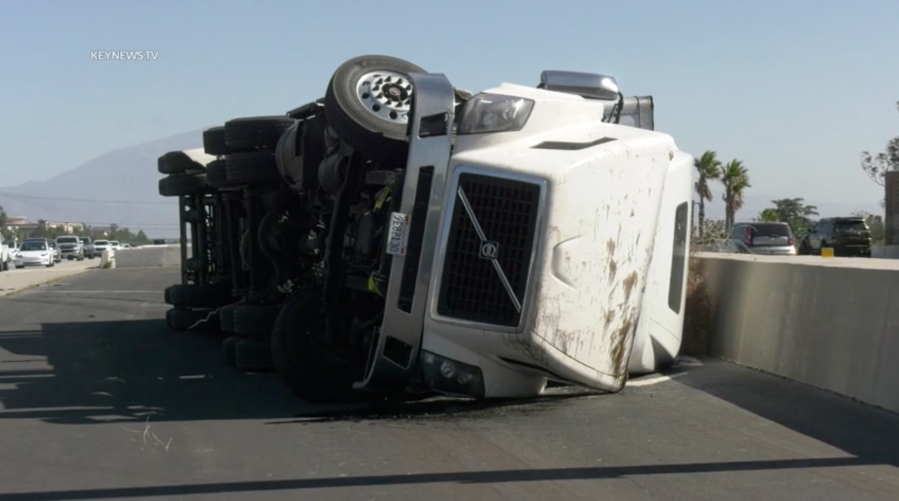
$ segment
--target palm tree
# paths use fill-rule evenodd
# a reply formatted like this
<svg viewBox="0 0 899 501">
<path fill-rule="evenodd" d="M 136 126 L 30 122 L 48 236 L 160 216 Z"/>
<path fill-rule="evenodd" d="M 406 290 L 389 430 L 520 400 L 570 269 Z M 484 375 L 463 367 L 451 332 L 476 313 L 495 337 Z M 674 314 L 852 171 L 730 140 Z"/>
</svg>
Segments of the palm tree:
<svg viewBox="0 0 899 501">
<path fill-rule="evenodd" d="M 709 181 L 719 179 L 721 172 L 721 163 L 716 157 L 716 152 L 710 150 L 703 153 L 701 157 L 694 159 L 694 166 L 698 173 L 698 179 L 695 184 L 695 190 L 699 197 L 699 211 L 698 226 L 700 239 L 703 237 L 705 216 L 705 202 L 714 200 L 710 188 Z"/>
<path fill-rule="evenodd" d="M 733 226 L 735 213 L 742 208 L 744 201 L 744 193 L 746 189 L 751 187 L 748 174 L 748 170 L 740 160 L 732 160 L 721 168 L 721 174 L 720 178 L 721 182 L 724 187 L 724 192 L 722 198 L 725 204 L 725 225 L 728 230 Z"/>
</svg>

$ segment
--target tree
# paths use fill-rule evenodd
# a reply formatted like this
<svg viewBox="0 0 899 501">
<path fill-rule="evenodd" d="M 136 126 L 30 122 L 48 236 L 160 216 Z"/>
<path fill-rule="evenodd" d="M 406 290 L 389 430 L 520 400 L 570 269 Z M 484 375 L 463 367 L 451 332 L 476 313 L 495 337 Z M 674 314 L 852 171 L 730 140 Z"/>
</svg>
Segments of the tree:
<svg viewBox="0 0 899 501">
<path fill-rule="evenodd" d="M 699 215 L 698 219 L 699 235 L 700 240 L 704 237 L 705 221 L 705 202 L 714 200 L 710 188 L 709 181 L 719 179 L 721 175 L 721 163 L 716 157 L 716 152 L 710 150 L 703 153 L 701 157 L 694 159 L 694 165 L 698 174 L 698 178 L 695 184 L 695 190 L 699 197 Z"/>
<path fill-rule="evenodd" d="M 816 205 L 806 205 L 803 198 L 784 198 L 786 199 L 771 200 L 775 207 L 764 210 L 774 218 L 765 220 L 772 221 L 779 221 L 788 223 L 796 236 L 804 235 L 811 224 L 812 218 L 819 215 Z"/>
<path fill-rule="evenodd" d="M 874 155 L 867 151 L 861 152 L 861 166 L 865 173 L 876 183 L 882 186 L 885 184 L 885 176 L 887 172 L 895 171 L 899 170 L 899 137 L 893 137 L 887 144 L 885 151 Z M 899 111 L 899 101 L 896 104 L 897 111 Z"/>
<path fill-rule="evenodd" d="M 762 211 L 759 214 L 756 218 L 757 221 L 762 222 L 774 222 L 779 221 L 779 216 L 776 210 L 772 208 L 767 208 Z"/>
<path fill-rule="evenodd" d="M 0 235 L 5 239 L 11 239 L 13 236 L 8 229 L 8 217 L 4 210 L 2 206 L 0 206 Z"/>
<path fill-rule="evenodd" d="M 793 198 L 791 199 L 785 199 L 771 200 L 775 207 L 772 209 L 776 212 L 779 221 L 790 222 L 798 219 L 803 220 L 807 220 L 819 215 L 816 205 L 806 205 L 803 198 Z"/>
<path fill-rule="evenodd" d="M 749 180 L 748 170 L 740 160 L 731 160 L 721 168 L 721 172 L 720 181 L 724 187 L 724 191 L 722 198 L 725 204 L 725 225 L 728 230 L 733 226 L 735 214 L 743 207 L 745 190 L 751 187 Z"/>
</svg>

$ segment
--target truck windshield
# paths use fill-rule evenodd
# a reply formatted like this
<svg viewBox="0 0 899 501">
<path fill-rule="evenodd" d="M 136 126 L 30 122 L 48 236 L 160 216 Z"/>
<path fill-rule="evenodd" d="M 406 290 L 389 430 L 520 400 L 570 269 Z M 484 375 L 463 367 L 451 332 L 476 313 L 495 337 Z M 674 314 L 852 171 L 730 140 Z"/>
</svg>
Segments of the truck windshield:
<svg viewBox="0 0 899 501">
<path fill-rule="evenodd" d="M 77 244 L 79 241 L 77 237 L 60 237 L 58 238 L 57 239 L 57 243 L 66 244 Z"/>
</svg>

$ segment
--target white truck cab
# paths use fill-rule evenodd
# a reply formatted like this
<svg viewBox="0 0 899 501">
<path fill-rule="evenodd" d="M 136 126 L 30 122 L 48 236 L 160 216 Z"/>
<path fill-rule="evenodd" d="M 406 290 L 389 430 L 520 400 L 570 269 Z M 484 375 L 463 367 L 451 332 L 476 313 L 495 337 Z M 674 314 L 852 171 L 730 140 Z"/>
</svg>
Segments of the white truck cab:
<svg viewBox="0 0 899 501">
<path fill-rule="evenodd" d="M 400 212 L 393 214 L 387 251 L 394 254 L 383 320 L 360 389 L 372 390 L 402 383 L 421 371 L 426 386 L 437 393 L 490 398 L 526 397 L 541 394 L 549 379 L 615 393 L 625 384 L 637 327 L 658 323 L 676 330 L 674 317 L 660 313 L 668 298 L 647 300 L 645 293 L 666 295 L 670 282 L 652 281 L 650 273 L 654 251 L 685 231 L 691 204 L 681 215 L 684 182 L 691 186 L 692 157 L 678 149 L 671 135 L 607 120 L 623 108 L 624 100 L 611 76 L 544 71 L 540 89 L 505 83 L 472 97 L 455 120 L 454 88 L 442 74 L 411 74 L 416 94 L 411 115 L 409 152 Z M 686 273 L 686 261 L 670 260 L 659 267 L 659 278 L 674 268 Z M 630 121 L 637 124 L 648 111 L 638 106 Z M 663 196 L 671 183 L 679 192 L 669 200 Z M 649 328 L 649 337 L 665 331 Z"/>
</svg>

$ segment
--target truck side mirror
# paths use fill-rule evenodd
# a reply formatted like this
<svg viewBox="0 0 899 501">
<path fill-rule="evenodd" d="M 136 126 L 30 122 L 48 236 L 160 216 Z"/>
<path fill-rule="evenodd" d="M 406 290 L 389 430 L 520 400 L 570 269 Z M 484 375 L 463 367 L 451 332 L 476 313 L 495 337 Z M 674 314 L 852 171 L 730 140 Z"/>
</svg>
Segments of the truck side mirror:
<svg viewBox="0 0 899 501">
<path fill-rule="evenodd" d="M 619 99 L 620 93 L 616 79 L 611 76 L 599 74 L 553 70 L 546 70 L 541 73 L 540 87 L 547 90 L 578 95 L 585 98 L 602 100 L 615 101 Z"/>
</svg>

